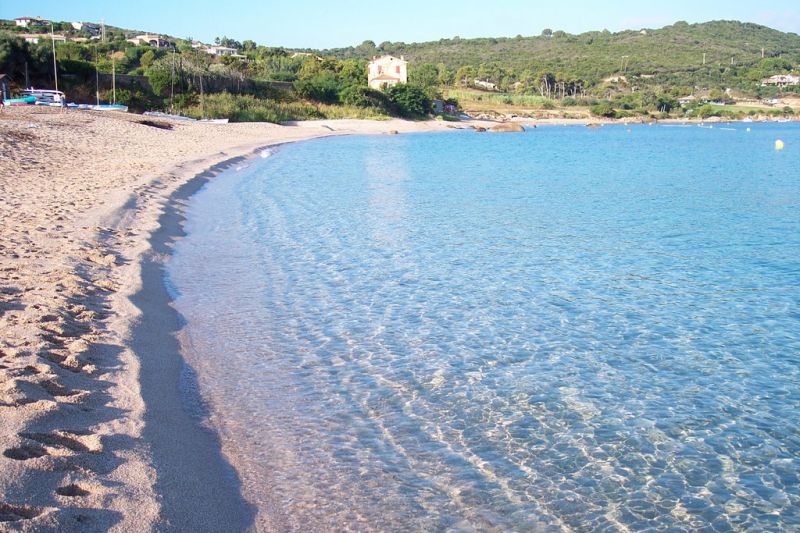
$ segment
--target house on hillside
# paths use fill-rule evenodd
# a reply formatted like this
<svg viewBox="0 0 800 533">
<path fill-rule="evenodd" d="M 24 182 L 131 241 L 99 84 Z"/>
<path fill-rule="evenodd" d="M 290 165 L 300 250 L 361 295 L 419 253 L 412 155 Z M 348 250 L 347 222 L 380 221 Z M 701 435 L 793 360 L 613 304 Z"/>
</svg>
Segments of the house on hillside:
<svg viewBox="0 0 800 533">
<path fill-rule="evenodd" d="M 127 42 L 131 43 L 137 46 L 142 45 L 146 45 L 157 48 L 169 48 L 173 45 L 168 41 L 164 39 L 159 35 L 147 34 L 143 34 L 127 39 Z"/>
<path fill-rule="evenodd" d="M 389 55 L 378 58 L 374 58 L 368 65 L 368 82 L 370 88 L 377 89 L 387 86 L 393 86 L 407 83 L 407 62 L 402 55 L 400 58 Z"/>
<path fill-rule="evenodd" d="M 484 80 L 474 79 L 473 83 L 475 87 L 488 91 L 496 91 L 499 89 L 495 83 Z"/>
<path fill-rule="evenodd" d="M 795 86 L 800 85 L 800 76 L 788 75 L 775 75 L 763 80 L 762 81 L 762 86 L 772 85 L 781 87 L 790 86 Z"/>
<path fill-rule="evenodd" d="M 51 21 L 44 19 L 40 17 L 21 17 L 15 19 L 16 26 L 21 27 L 27 28 L 31 26 L 42 25 L 47 25 L 51 24 Z"/>
<path fill-rule="evenodd" d="M 79 31 L 85 31 L 92 36 L 99 35 L 101 32 L 101 27 L 96 24 L 87 23 L 83 22 L 72 22 L 71 25 L 74 30 Z"/>
<path fill-rule="evenodd" d="M 31 44 L 37 44 L 43 41 L 52 41 L 59 44 L 64 43 L 67 41 L 66 37 L 63 35 L 53 34 L 55 35 L 47 34 L 32 34 L 24 33 L 18 35 L 22 38 L 27 42 Z"/>
<path fill-rule="evenodd" d="M 217 57 L 225 56 L 230 57 L 236 58 L 240 60 L 246 60 L 246 56 L 239 53 L 239 52 L 236 48 L 221 46 L 208 46 L 204 48 L 204 51 L 210 55 Z"/>
</svg>

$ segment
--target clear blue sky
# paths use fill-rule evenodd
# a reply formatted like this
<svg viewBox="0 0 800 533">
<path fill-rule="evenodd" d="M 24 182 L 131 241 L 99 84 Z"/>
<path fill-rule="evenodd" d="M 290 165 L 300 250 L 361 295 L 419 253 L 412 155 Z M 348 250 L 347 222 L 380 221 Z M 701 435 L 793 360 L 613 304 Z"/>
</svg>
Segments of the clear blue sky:
<svg viewBox="0 0 800 533">
<path fill-rule="evenodd" d="M 456 36 L 467 37 L 491 37 L 523 35 L 538 35 L 544 27 L 574 33 L 606 29 L 613 31 L 663 26 L 679 20 L 694 22 L 723 19 L 732 19 L 763 24 L 784 31 L 800 33 L 800 0 L 743 1 L 672 0 L 668 2 L 649 2 L 645 0 L 596 1 L 582 0 L 559 0 L 545 4 L 532 0 L 407 0 L 392 3 L 349 0 L 273 0 L 268 2 L 232 0 L 190 0 L 166 1 L 162 0 L 114 1 L 87 0 L 78 2 L 39 0 L 31 2 L 1 0 L 0 18 L 11 19 L 23 16 L 39 16 L 55 20 L 100 22 L 101 18 L 111 25 L 197 39 L 207 42 L 224 35 L 239 40 L 251 39 L 260 44 L 271 46 L 326 48 L 356 45 L 365 40 L 417 42 Z"/>
</svg>

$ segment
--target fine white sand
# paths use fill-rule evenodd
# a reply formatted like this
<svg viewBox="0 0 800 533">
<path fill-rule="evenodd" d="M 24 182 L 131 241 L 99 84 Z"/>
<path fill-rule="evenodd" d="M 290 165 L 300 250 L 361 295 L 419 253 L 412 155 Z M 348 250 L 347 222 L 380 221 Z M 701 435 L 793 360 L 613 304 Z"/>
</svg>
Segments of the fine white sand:
<svg viewBox="0 0 800 533">
<path fill-rule="evenodd" d="M 183 531 L 244 529 L 269 510 L 255 510 L 240 495 L 236 475 L 222 456 L 216 436 L 185 411 L 179 390 L 182 361 L 176 335 L 181 325 L 162 283 L 162 268 L 173 241 L 180 237 L 181 209 L 190 195 L 226 163 L 269 145 L 329 135 L 443 130 L 452 126 L 439 122 L 373 121 L 316 121 L 283 126 L 268 124 L 209 124 L 151 119 L 136 115 L 15 107 L 0 112 L 0 376 L 0 531 L 141 531 L 169 528 Z"/>
</svg>

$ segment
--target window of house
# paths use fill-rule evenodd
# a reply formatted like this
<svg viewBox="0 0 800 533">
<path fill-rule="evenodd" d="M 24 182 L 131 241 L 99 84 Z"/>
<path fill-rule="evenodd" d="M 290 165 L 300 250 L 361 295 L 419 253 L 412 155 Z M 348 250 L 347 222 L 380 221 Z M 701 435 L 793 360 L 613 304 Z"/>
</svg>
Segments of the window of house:
<svg viewBox="0 0 800 533">
<path fill-rule="evenodd" d="M 396 67 L 396 74 L 400 74 L 401 72 L 401 68 L 398 64 Z"/>
</svg>

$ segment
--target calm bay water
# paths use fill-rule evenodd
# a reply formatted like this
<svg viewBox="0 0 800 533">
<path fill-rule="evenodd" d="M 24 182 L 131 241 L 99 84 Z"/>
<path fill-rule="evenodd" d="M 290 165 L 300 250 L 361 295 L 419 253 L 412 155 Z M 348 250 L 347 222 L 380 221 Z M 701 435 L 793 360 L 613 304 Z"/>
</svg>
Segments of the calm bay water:
<svg viewBox="0 0 800 533">
<path fill-rule="evenodd" d="M 186 238 L 178 244 L 166 279 L 186 320 L 186 354 L 228 455 L 241 475 L 245 496 L 265 510 L 263 527 L 303 530 L 554 530 L 786 531 L 800 529 L 800 128 L 794 125 L 740 125 L 714 127 L 542 128 L 515 135 L 480 135 L 470 132 L 328 139 L 283 146 L 268 158 L 251 161 L 215 179 L 190 201 Z M 776 138 L 786 141 L 786 151 L 772 149 Z"/>
</svg>

